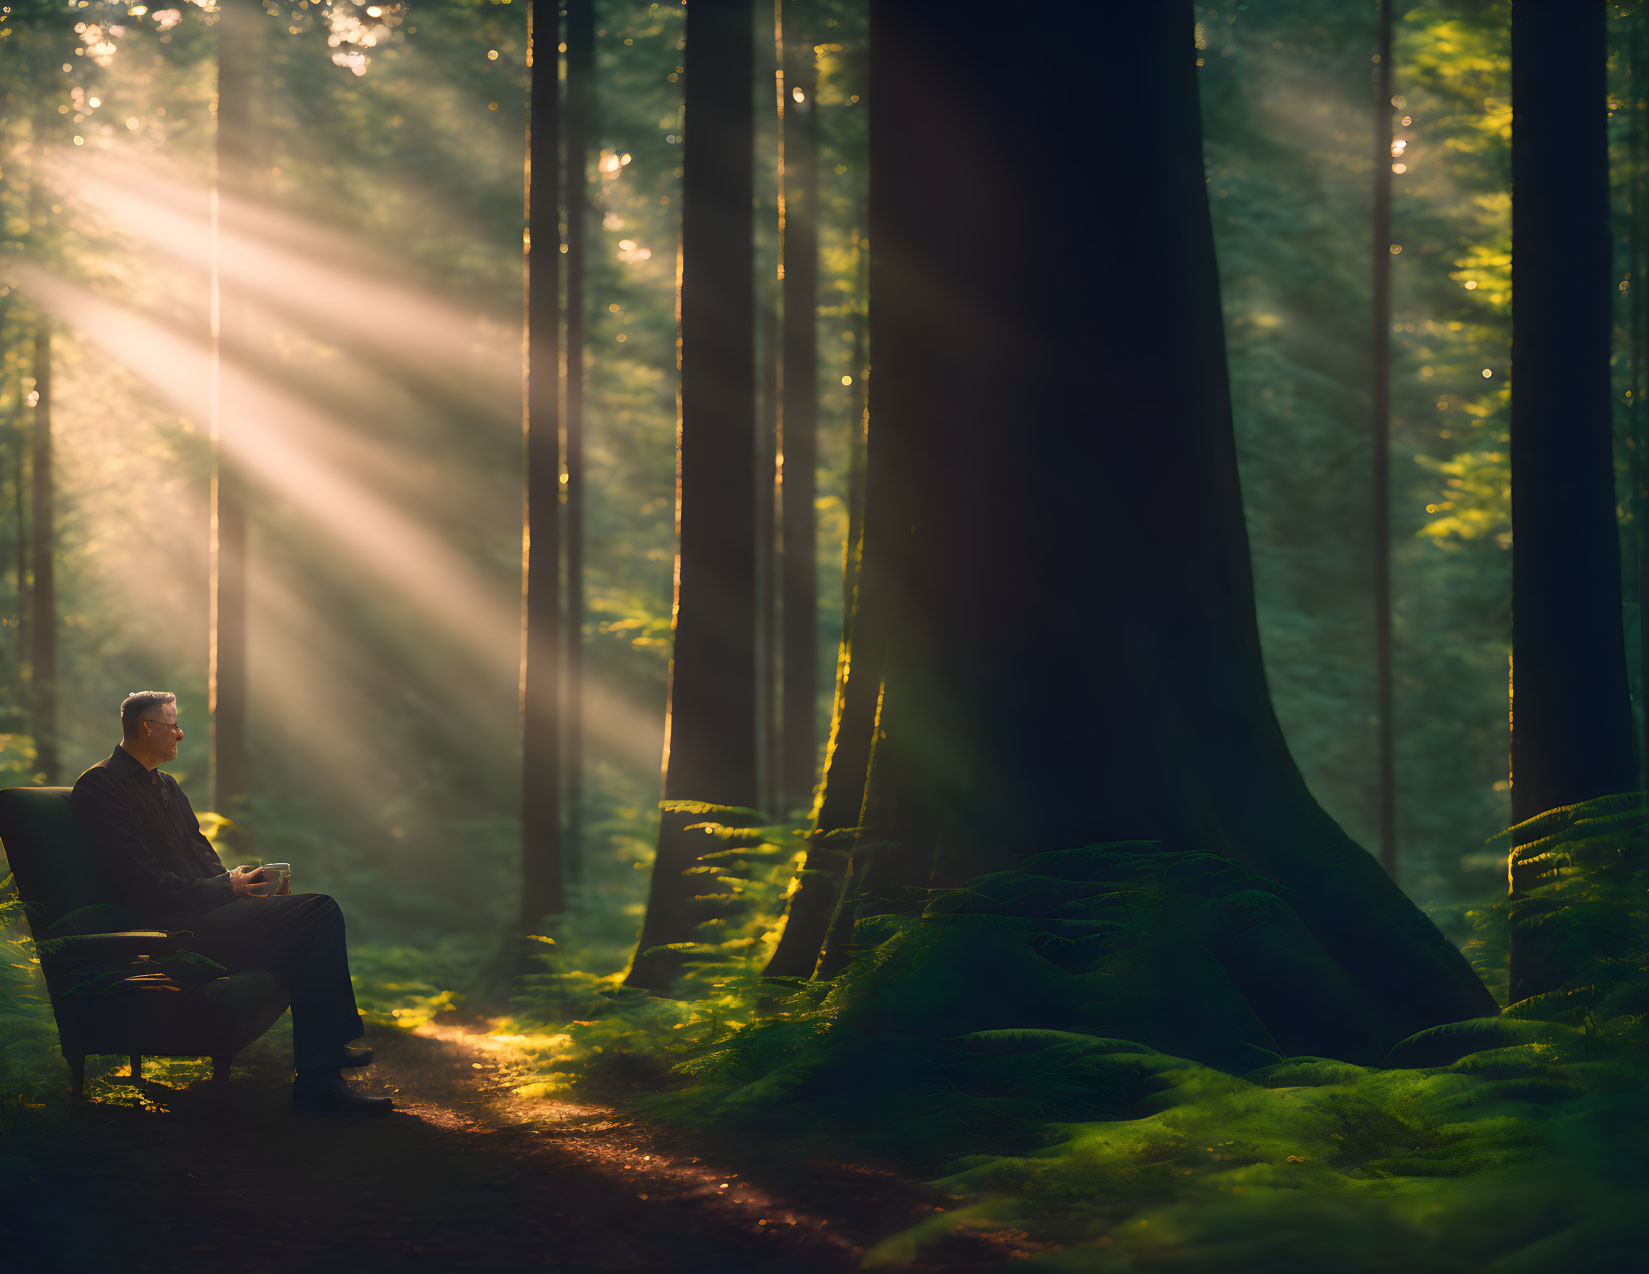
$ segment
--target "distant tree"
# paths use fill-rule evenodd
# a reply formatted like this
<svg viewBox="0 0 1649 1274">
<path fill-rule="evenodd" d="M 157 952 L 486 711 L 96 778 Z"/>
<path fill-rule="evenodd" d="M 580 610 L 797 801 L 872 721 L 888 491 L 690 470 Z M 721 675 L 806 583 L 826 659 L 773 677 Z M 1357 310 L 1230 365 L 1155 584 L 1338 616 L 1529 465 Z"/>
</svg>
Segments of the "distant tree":
<svg viewBox="0 0 1649 1274">
<path fill-rule="evenodd" d="M 13 570 L 15 579 L 16 623 L 15 647 L 19 687 L 21 691 L 28 664 L 30 626 L 28 622 L 29 602 L 29 586 L 28 571 L 30 552 L 27 510 L 29 431 L 23 422 L 28 418 L 22 410 L 21 368 L 14 377 L 12 397 L 12 415 L 9 420 L 13 458 L 13 511 L 15 530 Z"/>
<path fill-rule="evenodd" d="M 780 210 L 783 277 L 783 345 L 780 432 L 782 521 L 782 725 L 780 810 L 787 812 L 811 807 L 817 758 L 818 573 L 816 563 L 817 434 L 818 426 L 817 320 L 818 292 L 818 71 L 812 31 L 813 16 L 809 0 L 794 0 L 782 9 L 783 91 L 779 103 L 781 123 Z"/>
<path fill-rule="evenodd" d="M 595 29 L 594 0 L 568 0 L 566 15 L 566 112 L 564 135 L 566 174 L 566 531 L 567 599 L 565 622 L 565 757 L 567 825 L 563 849 L 565 878 L 577 880 L 582 857 L 583 712 L 584 523 L 585 519 L 584 363 L 587 340 L 586 291 L 585 287 L 589 209 L 588 181 L 591 138 L 595 135 Z"/>
<path fill-rule="evenodd" d="M 228 366 L 252 367 L 264 343 L 255 336 L 247 298 L 230 258 L 249 239 L 239 214 L 254 204 L 263 185 L 262 134 L 260 87 L 267 51 L 264 40 L 265 15 L 260 0 L 223 0 L 217 23 L 216 159 L 219 196 L 215 226 L 215 280 L 218 320 L 212 353 L 218 368 L 213 427 L 214 445 L 210 495 L 208 701 L 211 723 L 211 767 L 213 800 L 218 811 L 235 813 L 248 790 L 247 743 L 247 526 L 242 438 L 255 426 L 249 416 L 255 407 L 238 392 L 247 378 L 225 373 Z"/>
<path fill-rule="evenodd" d="M 524 284 L 527 355 L 524 373 L 524 427 L 526 450 L 523 583 L 524 637 L 522 673 L 523 765 L 520 923 L 527 932 L 565 908 L 561 818 L 561 633 L 559 535 L 561 457 L 559 435 L 559 207 L 558 0 L 532 0 L 529 37 L 532 85 L 528 138 L 527 237 Z"/>
<path fill-rule="evenodd" d="M 7 565 L 15 571 L 14 608 L 5 617 L 11 630 L 8 640 L 19 687 L 26 658 L 21 627 L 22 601 L 27 569 L 24 484 L 27 476 L 21 425 L 22 411 L 21 372 L 13 355 L 15 336 L 12 293 L 7 289 L 0 293 L 0 432 L 12 496 L 11 533 Z"/>
<path fill-rule="evenodd" d="M 680 376 L 677 469 L 679 535 L 663 787 L 665 799 L 750 807 L 759 800 L 756 727 L 756 474 L 753 252 L 753 16 L 748 0 L 687 5 L 684 171 L 680 281 Z M 689 874 L 706 839 L 684 829 L 699 817 L 668 809 L 663 813 L 641 935 L 626 983 L 665 990 L 679 971 L 682 956 L 671 945 L 693 940 L 699 915 Z"/>
<path fill-rule="evenodd" d="M 43 308 L 37 307 L 33 356 L 33 422 L 29 461 L 32 481 L 28 539 L 31 557 L 28 596 L 28 678 L 29 728 L 36 745 L 36 769 L 50 785 L 60 779 L 58 743 L 57 652 L 57 599 L 55 579 L 55 474 L 53 454 L 52 318 Z M 33 160 L 40 166 L 30 184 L 29 243 L 37 250 L 50 221 L 43 167 L 57 122 L 55 94 L 48 91 L 56 68 L 50 63 L 49 26 L 34 33 L 45 47 L 36 46 L 32 78 L 37 92 L 32 121 Z"/>
<path fill-rule="evenodd" d="M 758 750 L 761 809 L 775 811 L 783 809 L 781 650 L 781 598 L 779 428 L 781 409 L 781 355 L 782 245 L 779 223 L 780 217 L 784 78 L 780 60 L 781 0 L 756 5 L 755 10 L 756 117 L 754 126 L 758 214 L 754 238 L 756 257 L 757 456 L 756 467 Z"/>
<path fill-rule="evenodd" d="M 1379 0 L 1379 50 L 1374 76 L 1374 129 L 1372 269 L 1372 353 L 1373 515 L 1372 538 L 1378 733 L 1376 766 L 1378 794 L 1380 862 L 1395 880 L 1397 874 L 1396 801 L 1390 518 L 1390 390 L 1391 302 L 1390 298 L 1393 111 L 1392 94 L 1392 0 Z"/>
<path fill-rule="evenodd" d="M 1289 913 L 1250 914 L 1237 925 L 1226 972 L 1283 1048 L 1371 1060 L 1416 1028 L 1493 1011 L 1494 1003 L 1458 952 L 1310 797 L 1272 713 L 1262 665 L 1234 447 L 1219 290 L 1203 167 L 1190 5 L 1107 6 L 1101 31 L 1072 31 L 1067 18 L 1001 24 L 984 3 L 935 7 L 872 0 L 871 15 L 871 417 L 859 623 L 883 631 L 883 690 L 846 905 L 862 916 L 919 907 L 928 890 L 1015 865 L 1030 853 L 1106 841 L 1158 842 L 1166 873 L 1184 852 L 1225 854 L 1281 884 L 1294 901 Z M 1034 173 L 1046 208 L 1073 202 L 1088 177 L 1069 162 L 1092 146 L 1092 120 L 1126 117 L 1132 126 L 1106 134 L 1102 171 L 1116 189 L 1084 204 L 1082 240 L 1025 231 L 1021 179 Z M 983 95 L 974 74 L 984 64 L 1010 69 Z"/>
<path fill-rule="evenodd" d="M 32 575 L 30 593 L 30 727 L 36 743 L 37 769 L 51 785 L 61 778 L 57 741 L 56 622 L 57 610 L 54 550 L 54 478 L 52 423 L 52 321 L 42 313 L 36 331 L 33 368 L 35 401 L 31 465 L 33 486 L 31 502 Z"/>
<path fill-rule="evenodd" d="M 854 318 L 855 425 L 849 441 L 848 528 L 843 564 L 844 622 L 837 662 L 836 691 L 819 800 L 812 811 L 809 846 L 794 890 L 789 896 L 779 942 L 763 971 L 766 977 L 805 978 L 814 973 L 833 916 L 837 914 L 853 831 L 860 819 L 864 777 L 868 771 L 881 679 L 881 662 L 874 637 L 859 624 L 859 570 L 862 559 L 865 470 L 867 325 L 863 313 Z M 858 247 L 860 296 L 868 290 L 868 253 Z M 863 230 L 854 227 L 854 244 L 860 243 Z"/>
<path fill-rule="evenodd" d="M 1629 145 L 1628 199 L 1630 219 L 1628 235 L 1630 257 L 1628 302 L 1629 371 L 1627 448 L 1629 469 L 1631 539 L 1638 613 L 1639 710 L 1636 723 L 1640 786 L 1649 787 L 1649 667 L 1649 535 L 1649 415 L 1644 412 L 1643 397 L 1649 390 L 1649 287 L 1644 284 L 1649 265 L 1649 119 L 1649 13 L 1640 7 L 1633 15 L 1628 48 L 1629 95 L 1628 99 Z"/>
<path fill-rule="evenodd" d="M 1512 798 L 1515 823 L 1552 809 L 1632 787 L 1634 775 L 1631 721 L 1621 623 L 1620 567 L 1611 437 L 1611 304 L 1605 8 L 1546 0 L 1519 0 L 1512 8 L 1512 307 L 1511 489 L 1513 545 Z M 1513 924 L 1509 989 L 1513 1001 L 1551 989 L 1566 977 L 1542 946 L 1539 926 Z M 1513 848 L 1509 883 L 1514 897 L 1551 873 L 1552 864 L 1529 860 Z"/>
</svg>

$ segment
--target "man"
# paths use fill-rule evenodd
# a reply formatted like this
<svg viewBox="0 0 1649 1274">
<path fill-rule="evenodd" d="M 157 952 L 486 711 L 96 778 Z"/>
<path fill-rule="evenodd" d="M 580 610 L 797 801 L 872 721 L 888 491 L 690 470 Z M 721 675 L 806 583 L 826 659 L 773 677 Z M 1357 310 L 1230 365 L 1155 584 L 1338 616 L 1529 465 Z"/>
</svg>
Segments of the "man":
<svg viewBox="0 0 1649 1274">
<path fill-rule="evenodd" d="M 342 913 L 332 898 L 317 894 L 269 896 L 261 868 L 238 867 L 227 872 L 205 836 L 180 785 L 158 765 L 175 757 L 184 732 L 178 723 L 176 696 L 153 691 L 130 694 L 121 705 L 122 740 L 108 757 L 81 774 L 73 789 L 70 804 L 111 897 L 143 925 L 194 932 L 188 948 L 234 971 L 263 967 L 283 974 L 291 985 L 295 1077 L 292 1096 L 295 1108 L 322 1113 L 384 1114 L 393 1106 L 389 1098 L 367 1098 L 351 1090 L 339 1070 L 372 1061 L 371 1049 L 347 1044 L 364 1033 L 350 981 Z"/>
</svg>

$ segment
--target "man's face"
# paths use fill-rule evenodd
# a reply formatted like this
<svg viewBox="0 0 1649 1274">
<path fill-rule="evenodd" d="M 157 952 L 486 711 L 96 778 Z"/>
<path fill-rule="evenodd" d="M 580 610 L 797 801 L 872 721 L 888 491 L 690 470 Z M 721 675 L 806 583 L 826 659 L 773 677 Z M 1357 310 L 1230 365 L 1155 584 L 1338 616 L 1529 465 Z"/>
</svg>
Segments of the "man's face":
<svg viewBox="0 0 1649 1274">
<path fill-rule="evenodd" d="M 148 740 L 161 761 L 175 759 L 179 742 L 183 736 L 183 731 L 177 725 L 177 708 L 175 702 L 152 707 L 146 715 L 141 728 L 145 731 Z"/>
</svg>

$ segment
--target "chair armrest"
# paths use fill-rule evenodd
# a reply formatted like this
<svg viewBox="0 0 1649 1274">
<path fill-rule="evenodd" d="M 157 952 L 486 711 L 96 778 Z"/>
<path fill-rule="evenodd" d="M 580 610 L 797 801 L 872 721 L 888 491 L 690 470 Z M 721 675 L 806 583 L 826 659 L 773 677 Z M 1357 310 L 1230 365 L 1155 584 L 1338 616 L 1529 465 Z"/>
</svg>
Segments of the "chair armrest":
<svg viewBox="0 0 1649 1274">
<path fill-rule="evenodd" d="M 143 955 L 170 954 L 176 952 L 187 939 L 193 936 L 191 931 L 135 930 L 131 931 L 73 935 L 39 940 L 36 945 L 39 952 L 45 958 L 79 961 L 101 961 L 115 959 L 134 959 Z"/>
</svg>

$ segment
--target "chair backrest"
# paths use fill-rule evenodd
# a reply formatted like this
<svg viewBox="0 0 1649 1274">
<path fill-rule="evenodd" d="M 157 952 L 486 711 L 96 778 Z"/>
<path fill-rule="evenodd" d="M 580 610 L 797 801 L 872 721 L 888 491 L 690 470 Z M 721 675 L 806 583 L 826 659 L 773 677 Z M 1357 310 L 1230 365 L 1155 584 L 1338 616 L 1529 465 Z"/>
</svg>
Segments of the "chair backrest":
<svg viewBox="0 0 1649 1274">
<path fill-rule="evenodd" d="M 100 885 L 71 808 L 68 787 L 23 788 L 0 789 L 0 837 L 34 936 L 38 938 L 121 929 L 127 922 L 124 913 L 110 906 L 110 900 Z M 89 908 L 98 911 L 76 915 Z"/>
</svg>

